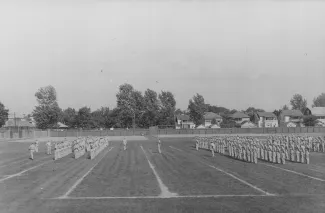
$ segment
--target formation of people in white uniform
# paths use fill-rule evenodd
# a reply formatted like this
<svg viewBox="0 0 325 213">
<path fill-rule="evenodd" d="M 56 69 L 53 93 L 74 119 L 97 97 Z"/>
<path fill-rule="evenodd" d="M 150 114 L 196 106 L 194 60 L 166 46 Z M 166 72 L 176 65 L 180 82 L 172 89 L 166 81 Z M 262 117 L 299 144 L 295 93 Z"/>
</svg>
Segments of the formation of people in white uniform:
<svg viewBox="0 0 325 213">
<path fill-rule="evenodd" d="M 291 134 L 293 135 L 269 135 L 264 139 L 260 139 L 256 137 L 246 136 L 223 136 L 201 137 L 195 137 L 197 151 L 199 148 L 211 150 L 213 157 L 215 152 L 225 155 L 228 155 L 236 159 L 252 163 L 257 163 L 258 159 L 274 163 L 284 164 L 288 161 L 306 164 L 310 164 L 310 152 L 325 152 L 325 136 L 301 136 Z"/>
<path fill-rule="evenodd" d="M 54 143 L 54 152 L 57 151 L 68 149 L 68 150 L 71 149 L 71 153 L 81 151 L 85 149 L 86 152 L 90 151 L 91 149 L 95 149 L 101 146 L 105 143 L 109 143 L 108 138 L 109 137 L 78 137 L 77 139 L 73 140 L 68 140 L 65 137 L 63 141 L 52 142 L 54 141 L 50 140 L 45 144 L 46 146 L 47 154 L 50 155 L 52 154 L 52 147 Z M 36 141 L 32 143 L 29 147 L 30 157 L 30 159 L 34 160 L 34 153 L 37 153 L 39 150 L 39 143 L 37 139 Z"/>
</svg>

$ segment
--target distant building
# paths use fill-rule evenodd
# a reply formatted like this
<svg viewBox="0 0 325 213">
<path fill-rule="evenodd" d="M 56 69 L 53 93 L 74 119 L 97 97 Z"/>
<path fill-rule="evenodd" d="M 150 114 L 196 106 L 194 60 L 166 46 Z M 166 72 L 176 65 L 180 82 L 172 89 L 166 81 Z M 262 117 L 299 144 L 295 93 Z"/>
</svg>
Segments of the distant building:
<svg viewBox="0 0 325 213">
<path fill-rule="evenodd" d="M 58 122 L 56 126 L 55 125 L 54 129 L 68 129 L 68 126 L 60 122 Z"/>
<path fill-rule="evenodd" d="M 299 110 L 283 110 L 280 115 L 280 126 L 283 127 L 293 127 L 295 124 L 295 127 L 303 127 L 303 115 L 301 111 Z"/>
<path fill-rule="evenodd" d="M 278 120 L 276 115 L 271 112 L 256 112 L 254 115 L 254 120 L 258 127 L 261 128 L 278 127 Z"/>
<path fill-rule="evenodd" d="M 9 118 L 6 122 L 4 126 L 2 127 L 9 129 L 18 131 L 19 130 L 27 129 L 31 129 L 35 128 L 35 124 L 33 124 L 33 122 L 25 120 L 26 119 L 20 118 Z"/>
<path fill-rule="evenodd" d="M 209 126 L 209 128 L 216 129 L 216 128 L 220 128 L 220 126 L 216 124 L 212 124 L 214 125 Z"/>
<path fill-rule="evenodd" d="M 184 114 L 180 115 L 177 115 L 175 121 L 175 125 L 176 129 L 194 129 L 195 127 L 195 125 L 193 121 L 191 121 L 189 116 Z"/>
<path fill-rule="evenodd" d="M 235 112 L 234 114 L 230 115 L 230 119 L 231 117 L 237 124 L 241 124 L 245 121 L 250 121 L 250 116 L 249 116 L 246 114 L 242 112 Z"/>
<path fill-rule="evenodd" d="M 217 123 L 219 127 L 220 125 L 220 124 L 222 121 L 222 117 L 219 115 L 215 113 L 211 112 L 205 112 L 204 115 L 204 126 L 207 128 L 211 126 L 212 124 L 212 120 L 215 119 L 216 121 L 216 125 Z"/>
<path fill-rule="evenodd" d="M 317 119 L 317 120 L 320 126 L 321 126 L 325 125 L 325 107 L 314 107 L 310 109 L 308 108 L 306 108 L 305 112 L 304 110 L 304 115 L 309 116 L 307 115 L 312 115 L 318 118 Z"/>
</svg>

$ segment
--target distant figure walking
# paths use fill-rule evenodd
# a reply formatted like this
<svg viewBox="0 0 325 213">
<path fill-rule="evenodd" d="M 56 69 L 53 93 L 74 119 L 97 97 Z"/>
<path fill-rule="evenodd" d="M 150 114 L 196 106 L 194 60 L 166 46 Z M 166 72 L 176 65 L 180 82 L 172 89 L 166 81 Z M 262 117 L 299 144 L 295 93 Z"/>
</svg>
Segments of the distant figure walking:
<svg viewBox="0 0 325 213">
<path fill-rule="evenodd" d="M 161 155 L 161 141 L 162 140 L 158 139 L 158 151 Z"/>
<path fill-rule="evenodd" d="M 30 155 L 30 159 L 33 160 L 34 159 L 33 155 L 35 150 L 35 144 L 34 143 L 29 146 Z"/>
<path fill-rule="evenodd" d="M 50 155 L 51 155 L 51 141 L 49 141 L 46 143 L 47 149 L 47 154 Z"/>
<path fill-rule="evenodd" d="M 127 148 L 127 141 L 125 136 L 123 140 L 124 152 Z"/>
<path fill-rule="evenodd" d="M 39 146 L 38 140 L 36 140 L 35 145 L 35 152 L 36 152 L 40 151 L 38 149 L 38 144 Z"/>
</svg>

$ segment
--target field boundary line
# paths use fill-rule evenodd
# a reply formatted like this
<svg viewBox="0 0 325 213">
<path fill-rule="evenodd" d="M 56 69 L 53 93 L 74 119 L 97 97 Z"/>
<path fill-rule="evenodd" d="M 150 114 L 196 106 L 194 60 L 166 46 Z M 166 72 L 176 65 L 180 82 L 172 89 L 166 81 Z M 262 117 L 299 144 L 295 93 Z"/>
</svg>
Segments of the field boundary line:
<svg viewBox="0 0 325 213">
<path fill-rule="evenodd" d="M 155 175 L 159 185 L 161 192 L 162 193 L 158 196 L 161 197 L 166 198 L 178 196 L 177 193 L 174 193 L 170 192 L 167 186 L 165 186 L 155 169 L 155 168 L 150 161 L 145 151 L 142 146 L 141 144 L 140 146 L 148 162 L 150 167 L 153 171 L 154 175 Z"/>
<path fill-rule="evenodd" d="M 112 196 L 104 197 L 106 196 L 100 197 L 68 197 L 64 199 L 75 200 L 91 200 L 110 199 L 161 199 L 186 198 L 215 198 L 234 197 L 269 197 L 269 195 L 260 195 L 252 194 L 232 195 L 224 195 L 220 194 L 222 195 L 177 195 L 169 197 L 155 196 L 136 196 L 116 197 L 110 197 Z M 47 199 L 61 199 L 59 198 L 44 198 Z"/>
<path fill-rule="evenodd" d="M 53 161 L 47 161 L 49 162 L 45 162 L 38 165 L 32 167 L 28 169 L 27 169 L 15 174 L 9 175 L 7 177 L 0 179 L 0 183 L 1 182 L 5 180 L 9 179 L 13 177 L 19 176 L 26 172 L 41 166 L 51 162 Z"/>
<path fill-rule="evenodd" d="M 96 163 L 80 178 L 73 184 L 65 194 L 59 197 L 59 199 L 64 199 L 68 198 L 69 194 L 79 185 L 82 181 L 99 163 L 107 154 L 107 153 L 111 151 L 114 147 L 109 147 L 111 148 L 107 150 L 105 154 L 103 154 L 103 156 L 99 159 L 97 163 Z"/>
<path fill-rule="evenodd" d="M 320 181 L 325 182 L 325 180 L 323 179 L 311 176 L 298 172 L 291 170 L 283 168 L 276 166 L 270 165 L 263 163 L 259 163 L 264 165 L 267 166 L 277 168 L 285 171 L 299 175 L 312 179 Z"/>
<path fill-rule="evenodd" d="M 275 196 L 275 194 L 269 193 L 259 188 L 258 187 L 251 184 L 246 181 L 241 179 L 238 177 L 236 177 L 236 176 L 221 169 L 212 165 L 210 165 L 200 160 L 199 161 L 200 163 L 212 168 L 213 168 L 233 178 L 248 186 L 249 186 L 254 189 L 266 195 L 267 196 Z M 186 153 L 186 154 L 190 155 L 188 154 L 194 155 L 191 153 Z M 184 152 L 184 150 L 181 151 Z"/>
</svg>

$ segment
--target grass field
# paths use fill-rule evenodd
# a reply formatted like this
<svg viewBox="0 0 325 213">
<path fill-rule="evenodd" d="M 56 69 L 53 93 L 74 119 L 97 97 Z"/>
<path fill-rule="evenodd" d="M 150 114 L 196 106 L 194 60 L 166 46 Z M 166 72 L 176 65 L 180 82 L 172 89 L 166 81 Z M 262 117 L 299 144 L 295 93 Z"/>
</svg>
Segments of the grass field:
<svg viewBox="0 0 325 213">
<path fill-rule="evenodd" d="M 187 138 L 162 138 L 162 154 L 158 154 L 155 142 L 148 140 L 129 141 L 127 150 L 123 151 L 121 141 L 114 141 L 93 160 L 88 159 L 84 156 L 76 160 L 70 155 L 56 161 L 45 154 L 45 142 L 40 142 L 40 152 L 35 154 L 33 161 L 28 159 L 28 147 L 30 142 L 19 143 L 7 142 L 0 142 L 0 212 L 28 213 L 45 212 L 82 212 L 86 213 L 95 212 L 163 212 L 325 212 L 325 153 L 311 153 L 311 164 L 289 163 L 285 165 L 273 164 L 261 161 L 257 164 L 251 164 L 217 154 L 213 159 L 210 152 L 204 150 L 196 151 L 194 147 L 194 142 Z"/>
</svg>

